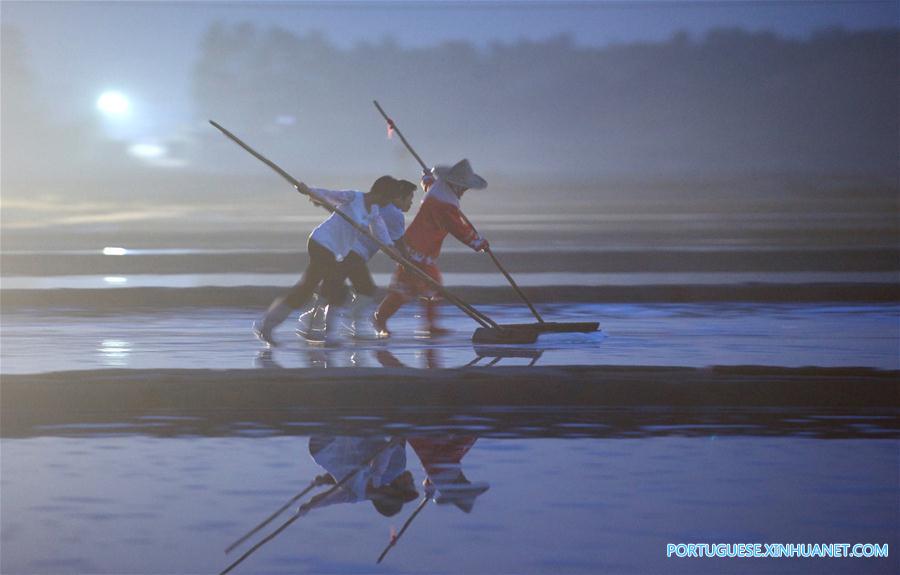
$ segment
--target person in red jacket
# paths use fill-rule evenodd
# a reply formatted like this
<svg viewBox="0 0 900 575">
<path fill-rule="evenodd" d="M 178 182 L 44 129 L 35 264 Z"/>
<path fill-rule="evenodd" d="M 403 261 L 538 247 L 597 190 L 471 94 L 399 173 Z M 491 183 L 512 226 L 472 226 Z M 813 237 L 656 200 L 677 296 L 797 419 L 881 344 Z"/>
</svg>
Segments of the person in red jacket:
<svg viewBox="0 0 900 575">
<path fill-rule="evenodd" d="M 460 209 L 460 199 L 468 189 L 485 189 L 488 183 L 473 171 L 468 159 L 464 159 L 451 167 L 437 166 L 423 175 L 422 186 L 427 191 L 420 208 L 412 222 L 407 228 L 403 238 L 410 260 L 437 282 L 442 283 L 440 271 L 437 266 L 437 260 L 445 237 L 450 234 L 477 252 L 484 251 L 489 245 L 486 239 L 480 236 L 465 219 Z M 385 336 L 391 335 L 386 323 L 401 306 L 417 297 L 424 301 L 428 333 L 433 336 L 442 335 L 448 331 L 437 325 L 439 300 L 434 289 L 400 264 L 396 270 L 387 294 L 375 313 L 373 321 L 376 330 Z"/>
</svg>

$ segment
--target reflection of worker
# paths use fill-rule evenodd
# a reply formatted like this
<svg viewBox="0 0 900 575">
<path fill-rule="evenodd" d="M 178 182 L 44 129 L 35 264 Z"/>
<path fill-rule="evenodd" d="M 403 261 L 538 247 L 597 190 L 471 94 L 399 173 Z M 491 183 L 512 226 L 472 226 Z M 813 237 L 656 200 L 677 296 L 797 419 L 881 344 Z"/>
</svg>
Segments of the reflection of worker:
<svg viewBox="0 0 900 575">
<path fill-rule="evenodd" d="M 350 477 L 338 490 L 318 495 L 302 506 L 300 511 L 307 512 L 314 508 L 341 503 L 352 503 L 369 500 L 381 515 L 392 516 L 399 512 L 404 504 L 417 498 L 418 494 L 410 471 L 406 470 L 405 440 L 398 438 L 371 437 L 367 438 L 356 437 L 312 436 L 309 442 L 309 451 L 315 461 L 327 471 L 329 475 L 337 481 Z"/>
<path fill-rule="evenodd" d="M 393 368 L 409 367 L 397 358 L 393 353 L 386 349 L 382 348 L 374 351 L 375 357 L 382 367 Z M 438 369 L 442 367 L 442 361 L 438 349 L 431 347 L 426 347 L 418 353 L 424 358 L 424 369 Z"/>
<path fill-rule="evenodd" d="M 259 369 L 284 369 L 282 365 L 275 360 L 271 348 L 267 348 L 259 351 L 254 358 L 254 366 Z"/>
<path fill-rule="evenodd" d="M 424 486 L 427 493 L 436 490 L 435 501 L 439 504 L 452 504 L 468 514 L 472 511 L 476 498 L 488 490 L 490 485 L 485 482 L 472 482 L 467 479 L 462 470 L 462 460 L 477 440 L 475 436 L 444 436 L 442 437 L 416 437 L 408 440 L 419 458 L 427 475 Z"/>
</svg>

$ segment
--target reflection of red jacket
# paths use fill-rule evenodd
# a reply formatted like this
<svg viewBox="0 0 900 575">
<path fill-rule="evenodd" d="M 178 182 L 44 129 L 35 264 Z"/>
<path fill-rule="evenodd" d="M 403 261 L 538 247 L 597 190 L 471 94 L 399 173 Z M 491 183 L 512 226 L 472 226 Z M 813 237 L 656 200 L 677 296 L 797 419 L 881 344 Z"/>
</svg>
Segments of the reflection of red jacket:
<svg viewBox="0 0 900 575">
<path fill-rule="evenodd" d="M 474 436 L 449 436 L 445 437 L 425 437 L 409 438 L 408 442 L 416 453 L 429 476 L 433 477 L 452 468 L 457 468 L 461 465 L 461 461 L 478 439 Z"/>
<path fill-rule="evenodd" d="M 464 219 L 458 205 L 458 200 L 442 180 L 437 180 L 430 187 L 413 221 L 409 224 L 403 237 L 406 246 L 411 250 L 410 255 L 414 261 L 433 265 L 440 254 L 443 241 L 447 234 L 451 234 L 461 242 L 475 249 L 481 240 L 477 233 Z"/>
</svg>

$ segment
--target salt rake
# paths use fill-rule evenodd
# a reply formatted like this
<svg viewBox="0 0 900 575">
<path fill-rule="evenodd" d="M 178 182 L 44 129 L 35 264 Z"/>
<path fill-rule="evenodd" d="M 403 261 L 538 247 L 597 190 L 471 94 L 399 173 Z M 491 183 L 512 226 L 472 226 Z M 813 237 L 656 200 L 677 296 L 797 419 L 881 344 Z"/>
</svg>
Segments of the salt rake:
<svg viewBox="0 0 900 575">
<path fill-rule="evenodd" d="M 489 247 L 485 250 L 516 292 L 525 303 L 539 323 L 531 324 L 508 324 L 501 326 L 485 327 L 477 328 L 473 335 L 473 342 L 484 344 L 493 344 L 514 343 L 505 338 L 497 328 L 501 327 L 505 330 L 509 330 L 521 334 L 525 338 L 533 337 L 529 342 L 534 342 L 541 333 L 571 333 L 575 332 L 588 333 L 597 331 L 599 327 L 599 322 L 545 322 L 532 303 L 525 295 Z M 376 100 L 372 100 L 374 105 L 387 123 L 390 131 L 396 133 L 408 151 L 418 162 L 424 171 L 428 171 L 427 165 L 411 146 L 394 122 Z M 465 215 L 460 212 L 465 222 L 474 230 L 475 228 Z"/>
<path fill-rule="evenodd" d="M 336 206 L 317 195 L 301 182 L 297 180 L 276 164 L 255 150 L 235 135 L 213 120 L 209 120 L 210 124 L 239 146 L 269 167 L 287 181 L 300 193 L 311 197 L 316 204 L 340 216 L 355 229 L 377 244 L 382 251 L 396 262 L 404 266 L 449 301 L 458 307 L 481 326 L 474 333 L 471 340 L 475 343 L 508 344 L 526 344 L 535 343 L 539 334 L 548 331 L 547 326 L 571 324 L 523 324 L 501 325 L 496 322 L 448 290 L 411 261 L 406 258 L 391 247 L 383 243 L 366 228 L 358 223 Z M 594 323 L 592 329 L 585 331 L 596 331 L 598 324 Z M 562 331 L 574 331 L 570 329 Z"/>
</svg>

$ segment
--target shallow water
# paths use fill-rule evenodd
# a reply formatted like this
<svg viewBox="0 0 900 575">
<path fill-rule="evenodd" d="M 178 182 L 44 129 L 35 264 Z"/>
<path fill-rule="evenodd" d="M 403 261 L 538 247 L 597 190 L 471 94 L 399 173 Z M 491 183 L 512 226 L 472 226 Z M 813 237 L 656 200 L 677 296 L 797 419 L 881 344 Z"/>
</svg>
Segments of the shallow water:
<svg viewBox="0 0 900 575">
<path fill-rule="evenodd" d="M 113 368 L 147 369 L 162 368 L 201 368 L 220 369 L 318 367 L 457 367 L 468 365 L 663 365 L 701 367 L 710 365 L 847 366 L 900 369 L 900 306 L 889 304 L 770 304 L 722 303 L 718 304 L 583 304 L 540 306 L 545 318 L 554 321 L 599 321 L 602 331 L 591 334 L 543 334 L 536 345 L 473 347 L 470 338 L 475 324 L 455 309 L 445 305 L 445 324 L 455 331 L 450 337 L 432 340 L 415 337 L 421 323 L 416 306 L 407 306 L 390 323 L 396 335 L 389 340 L 376 342 L 347 342 L 335 350 L 309 344 L 294 334 L 295 322 L 287 321 L 276 334 L 282 345 L 266 354 L 249 329 L 259 312 L 234 308 L 166 310 L 156 312 L 97 314 L 79 310 L 47 310 L 5 313 L 0 341 L 2 374 Z M 502 324 L 534 321 L 523 306 L 509 305 L 482 306 L 482 310 Z"/>
<path fill-rule="evenodd" d="M 666 273 L 641 272 L 631 273 L 542 273 L 520 273 L 516 275 L 516 284 L 523 287 L 558 286 L 634 286 L 735 285 L 757 282 L 776 284 L 855 283 L 894 284 L 898 278 L 897 272 L 712 272 Z M 205 273 L 199 274 L 68 275 L 7 277 L 3 279 L 3 289 L 29 290 L 136 288 L 141 287 L 174 288 L 256 286 L 275 286 L 287 288 L 295 284 L 300 276 L 296 273 L 283 274 L 271 273 Z M 504 277 L 496 274 L 470 273 L 443 273 L 445 286 L 504 287 L 508 285 Z M 389 285 L 392 274 L 372 274 L 376 285 Z"/>
<path fill-rule="evenodd" d="M 384 434 L 404 433 L 406 462 L 418 493 L 394 516 L 381 515 L 368 499 L 314 508 L 238 566 L 233 573 L 759 573 L 895 573 L 897 559 L 666 559 L 666 544 L 694 542 L 803 543 L 815 542 L 888 543 L 893 553 L 900 540 L 896 493 L 900 463 L 897 439 L 825 439 L 801 434 L 769 437 L 748 433 L 722 435 L 715 425 L 689 436 L 678 430 L 645 429 L 628 436 L 596 434 L 603 423 L 602 414 L 569 438 L 477 437 L 477 431 L 447 436 L 426 429 L 384 430 Z M 216 573 L 293 515 L 293 507 L 228 556 L 224 550 L 326 470 L 311 459 L 308 436 L 274 436 L 249 429 L 218 436 L 153 437 L 101 429 L 73 436 L 51 429 L 30 438 L 2 440 L 2 573 Z M 488 489 L 477 495 L 438 489 L 380 566 L 375 560 L 424 496 L 423 482 L 428 475 L 420 453 L 432 468 L 442 448 L 470 448 L 459 462 L 467 481 Z"/>
<path fill-rule="evenodd" d="M 900 549 L 900 437 L 896 404 L 877 408 L 748 407 L 545 405 L 514 408 L 470 402 L 446 411 L 413 405 L 381 412 L 348 408 L 339 390 L 326 406 L 285 405 L 273 388 L 310 383 L 289 371 L 282 381 L 263 381 L 283 368 L 620 365 L 639 384 L 641 366 L 741 365 L 900 368 L 900 307 L 895 303 L 743 303 L 538 305 L 548 321 L 600 321 L 602 333 L 543 335 L 535 346 L 477 348 L 470 342 L 475 323 L 446 305 L 444 322 L 455 332 L 439 340 L 419 339 L 416 306 L 405 307 L 391 322 L 394 339 L 323 349 L 298 338 L 290 321 L 277 332 L 281 347 L 266 352 L 249 329 L 263 307 L 209 307 L 229 298 L 180 307 L 189 289 L 176 291 L 165 307 L 142 291 L 111 306 L 100 305 L 105 296 L 125 289 L 89 289 L 73 298 L 72 307 L 12 306 L 4 309 L 0 342 L 0 374 L 84 370 L 45 385 L 33 375 L 18 380 L 18 405 L 5 401 L 0 456 L 0 573 L 217 573 L 293 513 L 289 510 L 231 555 L 224 549 L 327 470 L 310 456 L 309 437 L 399 437 L 418 493 L 390 518 L 365 500 L 313 509 L 237 567 L 233 573 L 895 573 L 897 559 L 666 559 L 667 543 L 877 543 Z M 746 214 L 737 219 L 688 214 L 618 219 L 591 213 L 575 221 L 485 221 L 493 245 L 522 285 L 666 285 L 670 295 L 699 282 L 720 285 L 724 294 L 746 282 L 819 282 L 896 284 L 895 221 L 884 211 L 875 223 L 837 216 L 825 220 Z M 285 245 L 303 246 L 296 219 L 275 224 L 266 216 L 264 231 L 199 235 L 191 218 L 194 243 L 171 234 L 120 229 L 53 240 L 50 229 L 18 238 L 6 236 L 3 288 L 127 288 L 139 286 L 290 285 L 302 267 Z M 423 484 L 434 461 L 422 444 L 470 446 L 458 466 L 468 480 L 488 490 L 453 503 L 450 486 L 438 489 L 380 566 L 375 560 L 425 496 Z M 448 241 L 445 278 L 450 285 L 502 285 L 489 261 Z M 892 377 L 849 369 L 800 377 L 819 394 L 812 403 L 828 404 L 816 378 L 884 384 Z M 771 388 L 798 375 L 770 378 L 748 369 L 713 380 Z M 533 322 L 524 305 L 477 306 L 501 323 Z M 343 388 L 356 370 L 305 371 L 329 392 Z M 156 369 L 196 369 L 178 377 L 176 394 Z M 417 372 L 410 384 L 437 387 L 429 378 L 446 372 Z M 373 259 L 378 285 L 385 285 L 390 265 Z M 553 388 L 554 369 L 536 373 L 537 385 Z M 126 256 L 102 255 L 104 247 L 124 246 Z M 661 384 L 692 386 L 691 374 Z M 522 390 L 507 379 L 506 398 Z M 130 369 L 127 383 L 109 369 Z M 159 397 L 171 399 L 166 408 L 150 408 Z M 223 381 L 222 369 L 244 370 Z M 55 396 L 83 399 L 54 404 Z M 222 232 L 222 220 L 207 227 Z"/>
</svg>

